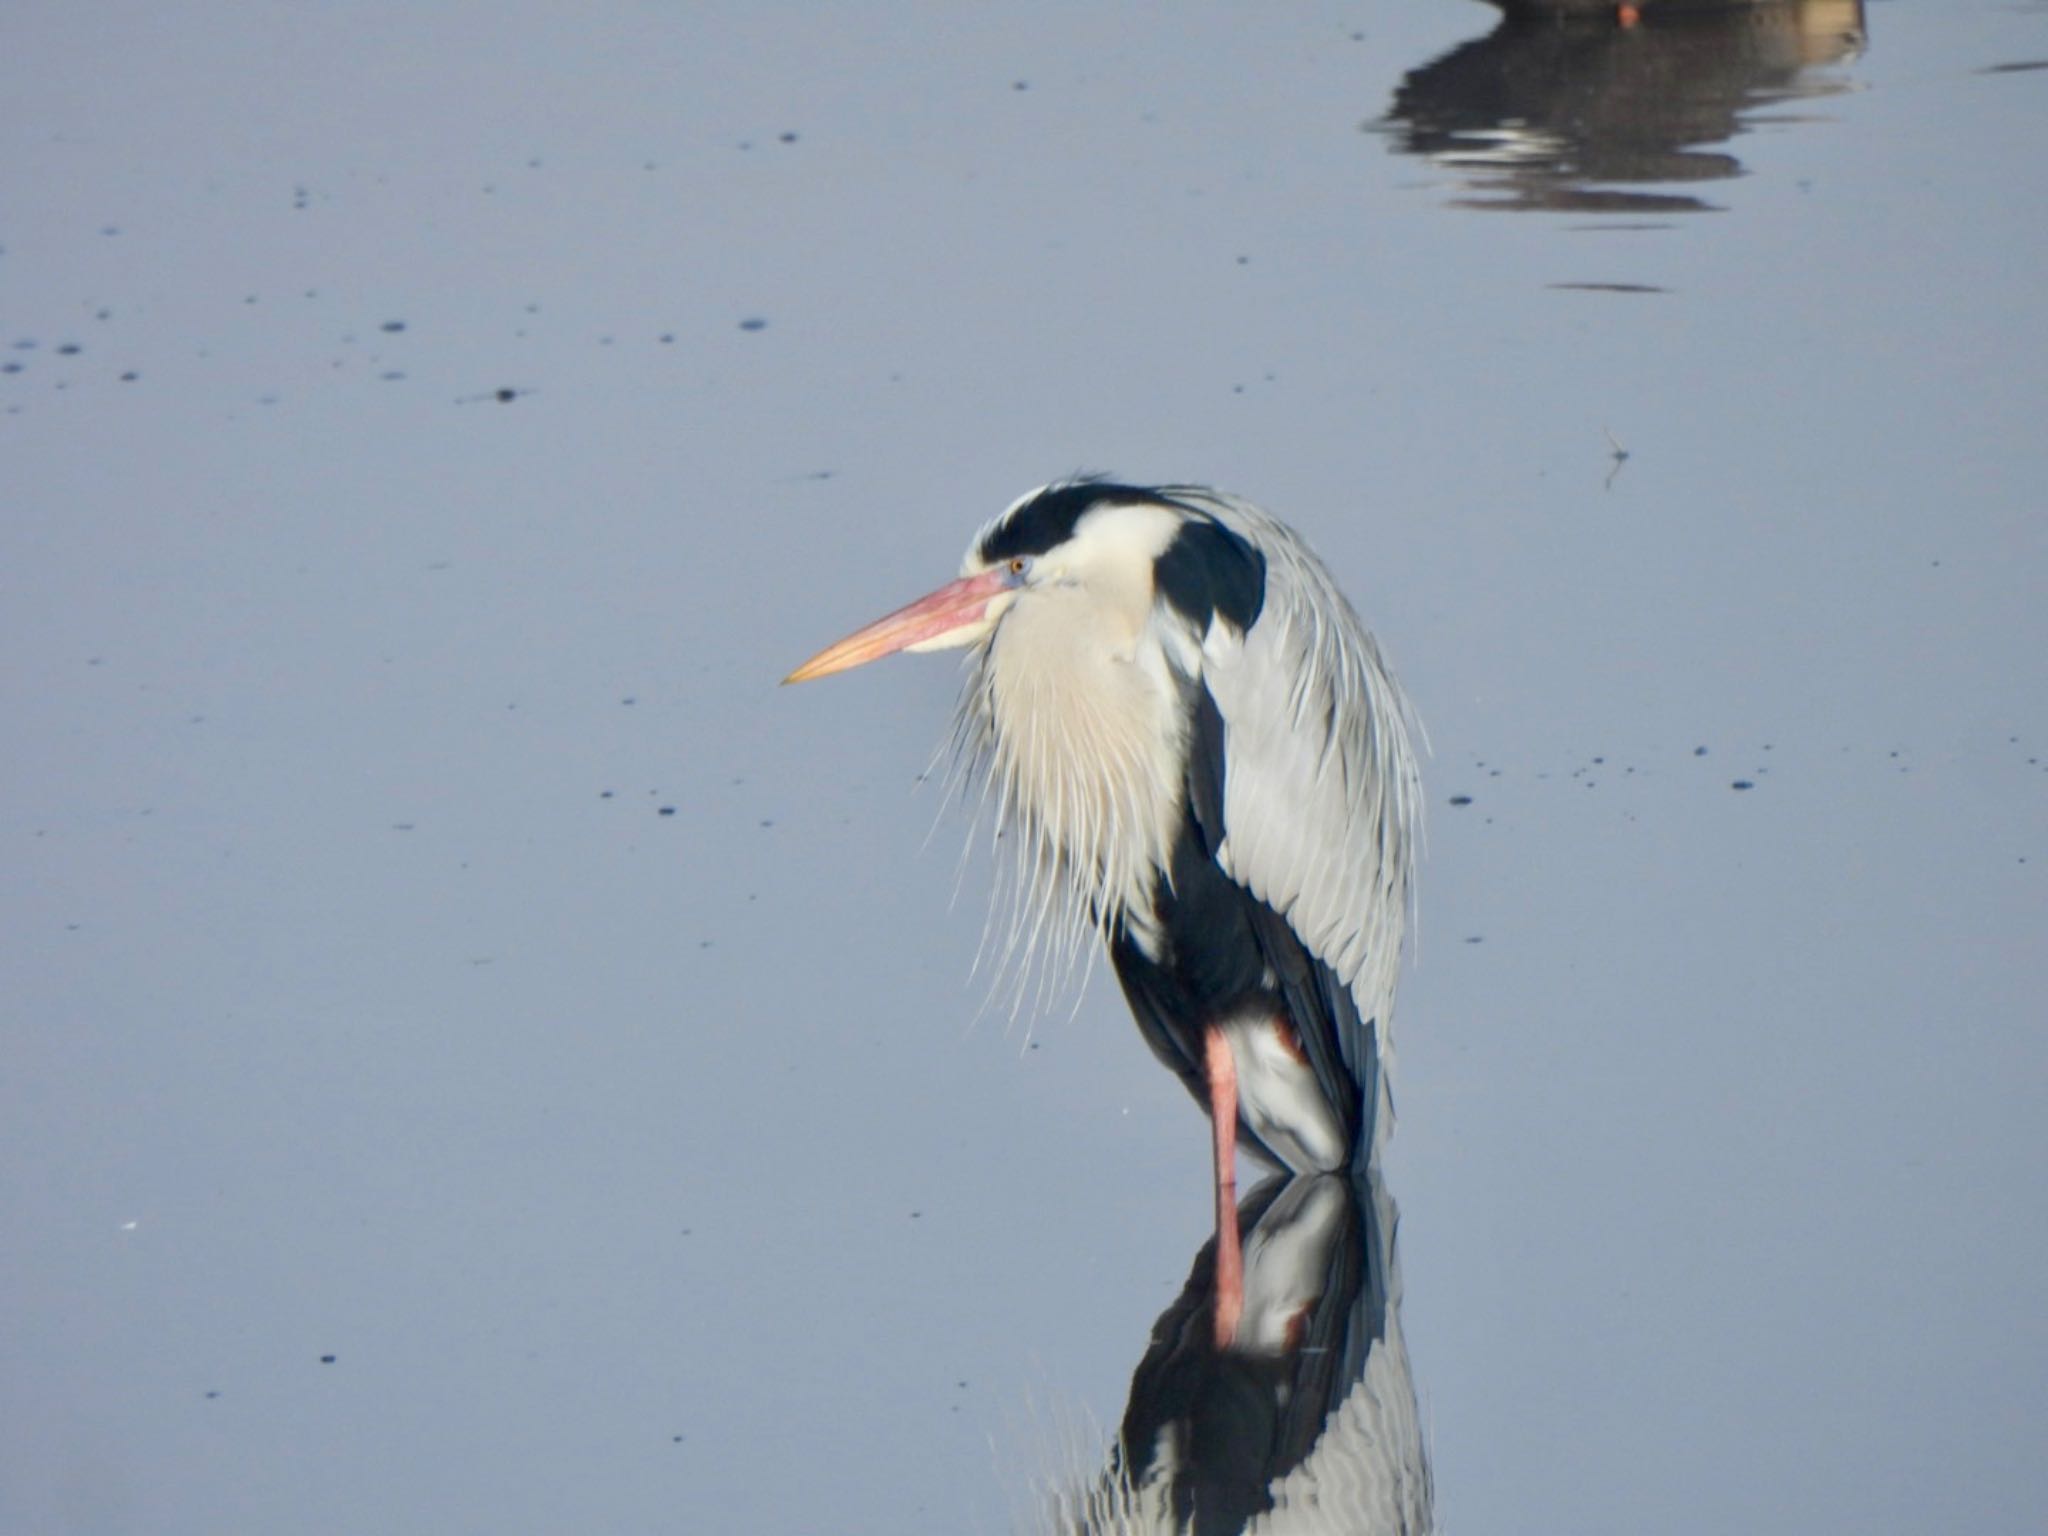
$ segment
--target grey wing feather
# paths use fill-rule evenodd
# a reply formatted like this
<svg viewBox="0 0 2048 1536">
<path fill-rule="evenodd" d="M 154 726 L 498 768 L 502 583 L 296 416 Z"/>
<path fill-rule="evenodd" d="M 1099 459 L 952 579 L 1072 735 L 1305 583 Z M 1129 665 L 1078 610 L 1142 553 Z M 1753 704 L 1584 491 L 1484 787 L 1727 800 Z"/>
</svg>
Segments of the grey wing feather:
<svg viewBox="0 0 2048 1536">
<path fill-rule="evenodd" d="M 1309 952 L 1325 963 L 1352 992 L 1361 1026 L 1342 1048 L 1360 1078 L 1373 1024 L 1386 1046 L 1419 836 L 1419 782 L 1409 706 L 1382 661 L 1377 645 L 1321 564 L 1293 532 L 1247 502 L 1212 492 L 1175 489 L 1174 498 L 1198 507 L 1249 541 L 1267 561 L 1261 614 L 1241 638 L 1225 623 L 1212 626 L 1202 672 L 1226 727 L 1225 841 L 1216 854 L 1225 872 L 1287 919 Z"/>
</svg>

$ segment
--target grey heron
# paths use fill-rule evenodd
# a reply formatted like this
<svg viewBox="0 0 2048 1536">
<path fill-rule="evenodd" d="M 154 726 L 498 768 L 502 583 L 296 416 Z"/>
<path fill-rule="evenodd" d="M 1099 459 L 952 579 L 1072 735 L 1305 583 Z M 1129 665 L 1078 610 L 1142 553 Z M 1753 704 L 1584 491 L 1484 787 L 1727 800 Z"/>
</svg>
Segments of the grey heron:
<svg viewBox="0 0 2048 1536">
<path fill-rule="evenodd" d="M 1320 561 L 1294 531 L 1245 500 L 1195 485 L 1138 486 L 1088 477 L 1050 484 L 1019 499 L 977 533 L 956 580 L 832 645 L 789 674 L 788 683 L 826 676 L 900 651 L 971 650 L 957 727 L 960 743 L 985 774 L 1003 826 L 1020 841 L 1030 946 L 1063 932 L 1100 933 L 1142 1036 L 1212 1118 L 1219 1275 L 1218 1335 L 1229 1338 L 1241 1292 L 1234 1169 L 1237 1145 L 1296 1173 L 1329 1172 L 1372 1161 L 1388 1119 L 1383 1067 L 1418 834 L 1419 789 L 1408 707 L 1373 640 Z"/>
</svg>

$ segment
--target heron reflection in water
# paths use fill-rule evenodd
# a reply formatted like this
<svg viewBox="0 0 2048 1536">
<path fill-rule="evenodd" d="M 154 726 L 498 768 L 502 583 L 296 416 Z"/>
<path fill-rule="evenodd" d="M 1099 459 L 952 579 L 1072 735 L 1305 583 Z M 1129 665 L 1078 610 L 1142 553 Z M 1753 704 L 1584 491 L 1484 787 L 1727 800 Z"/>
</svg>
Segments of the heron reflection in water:
<svg viewBox="0 0 2048 1536">
<path fill-rule="evenodd" d="M 1401 1323 L 1394 1208 L 1375 1165 L 1341 1175 L 1273 1176 L 1243 1202 L 1245 1308 L 1236 1340 L 1222 1347 L 1206 1325 L 1215 1287 L 1214 1242 L 1197 1255 L 1184 1290 L 1159 1318 L 1131 1381 L 1127 1404 L 1107 1465 L 1096 1471 L 1071 1470 L 1048 1488 L 1036 1527 L 1070 1536 L 1417 1536 L 1433 1528 L 1433 1489 Z"/>
</svg>

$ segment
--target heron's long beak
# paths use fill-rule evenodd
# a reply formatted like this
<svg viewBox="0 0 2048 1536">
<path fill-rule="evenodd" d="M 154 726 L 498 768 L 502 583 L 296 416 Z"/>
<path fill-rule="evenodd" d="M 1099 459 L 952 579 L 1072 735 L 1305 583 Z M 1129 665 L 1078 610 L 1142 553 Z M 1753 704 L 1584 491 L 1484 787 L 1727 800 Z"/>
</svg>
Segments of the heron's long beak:
<svg viewBox="0 0 2048 1536">
<path fill-rule="evenodd" d="M 932 650 L 971 643 L 984 630 L 987 611 L 994 600 L 1018 585 L 1008 568 L 1000 566 L 957 580 L 867 626 L 815 655 L 788 675 L 785 684 L 802 682 L 847 670 L 903 650 Z"/>
</svg>

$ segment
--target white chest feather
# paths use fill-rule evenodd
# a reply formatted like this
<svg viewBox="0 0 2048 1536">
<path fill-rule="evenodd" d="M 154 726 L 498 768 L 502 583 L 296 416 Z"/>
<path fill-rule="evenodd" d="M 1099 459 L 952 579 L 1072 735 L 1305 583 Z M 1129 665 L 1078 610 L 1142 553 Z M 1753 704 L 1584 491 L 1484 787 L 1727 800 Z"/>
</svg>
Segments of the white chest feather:
<svg viewBox="0 0 2048 1536">
<path fill-rule="evenodd" d="M 1073 902 L 1076 916 L 1100 929 L 1130 907 L 1147 908 L 1156 873 L 1170 853 L 1184 795 L 1181 779 L 1183 721 L 1178 687 L 1157 646 L 1139 624 L 1075 586 L 1039 592 L 1008 616 L 991 643 L 984 697 L 993 737 L 990 766 L 994 787 L 1015 831 L 1022 833 L 1032 881 L 1040 896 Z"/>
</svg>

